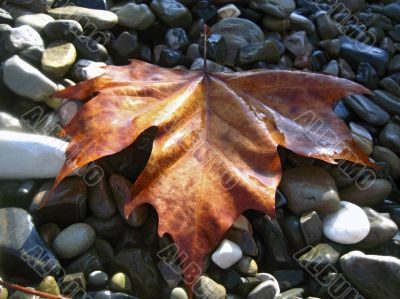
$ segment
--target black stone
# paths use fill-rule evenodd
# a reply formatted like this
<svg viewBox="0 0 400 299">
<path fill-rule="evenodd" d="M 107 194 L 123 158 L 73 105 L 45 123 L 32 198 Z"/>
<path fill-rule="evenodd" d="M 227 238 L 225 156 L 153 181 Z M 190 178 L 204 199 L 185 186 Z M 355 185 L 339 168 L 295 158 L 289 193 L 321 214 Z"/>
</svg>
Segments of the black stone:
<svg viewBox="0 0 400 299">
<path fill-rule="evenodd" d="M 374 89 L 378 87 L 379 83 L 379 79 L 377 74 L 374 68 L 367 62 L 361 62 L 358 67 L 358 68 L 355 80 L 356 82 L 361 84 L 365 86 L 370 89 Z"/>
<path fill-rule="evenodd" d="M 205 21 L 205 22 L 209 22 L 211 23 L 216 20 L 217 14 L 217 7 L 209 3 L 211 2 L 207 0 L 201 0 L 203 1 L 198 1 L 192 9 L 192 14 L 195 19 L 201 19 Z"/>
<path fill-rule="evenodd" d="M 353 95 L 344 98 L 344 103 L 349 107 L 362 119 L 369 124 L 379 126 L 383 125 L 388 122 L 390 117 L 388 113 L 366 97 L 362 95 Z"/>
<path fill-rule="evenodd" d="M 272 273 L 278 282 L 280 287 L 280 290 L 283 291 L 287 290 L 299 285 L 303 282 L 304 278 L 304 274 L 303 270 L 292 270 L 288 269 L 290 270 L 281 270 L 275 271 Z"/>
<path fill-rule="evenodd" d="M 81 35 L 74 38 L 73 43 L 77 51 L 81 56 L 83 58 L 98 62 L 102 61 L 106 61 L 108 58 L 108 53 L 106 48 L 101 44 L 97 41 L 88 36 L 82 35 Z"/>
<path fill-rule="evenodd" d="M 226 56 L 227 52 L 227 46 L 225 40 L 223 36 L 217 33 L 214 33 L 209 36 L 207 40 L 207 58 L 213 60 L 218 63 L 223 61 Z M 199 45 L 199 49 L 202 56 L 203 58 L 204 54 L 204 43 L 200 41 Z"/>
<path fill-rule="evenodd" d="M 182 65 L 186 67 L 190 66 L 192 62 L 192 60 L 184 55 L 179 51 L 172 49 L 166 48 L 168 49 L 163 49 L 160 54 L 159 65 L 163 67 L 166 67 L 171 68 L 178 65 Z"/>
<path fill-rule="evenodd" d="M 40 187 L 38 182 L 34 180 L 26 180 L 22 181 L 18 180 L 0 180 L 0 208 L 11 207 L 18 207 L 23 209 L 28 210 L 30 201 L 33 197 L 39 188 Z"/>
<path fill-rule="evenodd" d="M 300 250 L 306 246 L 305 240 L 304 240 L 303 236 L 299 219 L 299 217 L 294 215 L 290 215 L 279 220 L 280 225 L 291 247 L 292 248 L 297 251 Z"/>
<path fill-rule="evenodd" d="M 56 0 L 53 5 L 53 7 L 62 7 L 67 6 L 72 4 L 73 5 L 94 9 L 104 10 L 108 10 L 110 8 L 107 4 L 111 2 L 107 0 Z"/>
<path fill-rule="evenodd" d="M 10 24 L 10 26 L 13 22 L 13 17 L 5 10 L 0 8 L 0 24 Z"/>
<path fill-rule="evenodd" d="M 343 101 L 344 100 L 339 100 L 335 105 L 333 109 L 334 113 L 344 121 L 347 123 L 348 123 L 353 120 L 355 116 L 353 111 L 346 106 Z"/>
<path fill-rule="evenodd" d="M 323 66 L 327 63 L 326 58 L 322 50 L 317 50 L 313 52 L 310 57 L 310 62 L 311 70 L 314 71 L 321 71 Z"/>
<path fill-rule="evenodd" d="M 400 115 L 400 98 L 384 90 L 374 90 L 374 96 L 370 98 L 372 101 L 380 107 L 384 109 L 389 113 L 392 114 L 396 114 Z"/>
</svg>

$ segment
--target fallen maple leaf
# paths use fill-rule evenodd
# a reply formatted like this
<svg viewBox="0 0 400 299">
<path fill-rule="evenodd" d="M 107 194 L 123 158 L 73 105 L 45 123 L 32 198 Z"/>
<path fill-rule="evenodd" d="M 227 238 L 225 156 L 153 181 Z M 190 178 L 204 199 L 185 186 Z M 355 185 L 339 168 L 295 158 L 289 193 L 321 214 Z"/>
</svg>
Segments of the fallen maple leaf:
<svg viewBox="0 0 400 299">
<path fill-rule="evenodd" d="M 200 273 L 189 266 L 194 264 L 203 269 L 205 256 L 216 247 L 227 230 L 239 215 L 250 208 L 274 216 L 274 194 L 281 178 L 281 166 L 277 150 L 278 145 L 304 156 L 317 158 L 332 163 L 337 159 L 346 159 L 354 162 L 368 164 L 368 157 L 356 146 L 346 124 L 332 112 L 333 101 L 353 93 L 368 93 L 367 89 L 350 81 L 325 75 L 294 71 L 257 71 L 230 73 L 209 73 L 205 70 L 196 72 L 162 68 L 134 59 L 129 66 L 106 66 L 104 75 L 58 92 L 55 96 L 63 98 L 89 100 L 66 127 L 65 131 L 72 139 L 67 151 L 67 160 L 54 185 L 56 185 L 73 170 L 99 158 L 119 152 L 130 145 L 140 133 L 152 126 L 158 127 L 152 154 L 146 167 L 134 184 L 131 197 L 125 208 L 125 216 L 129 215 L 136 206 L 148 203 L 154 206 L 159 216 L 159 235 L 170 233 L 182 257 L 186 257 L 182 263 L 186 285 L 192 285 Z M 307 129 L 300 120 L 311 111 L 318 117 L 320 127 L 316 130 Z M 325 132 L 334 130 L 336 138 L 325 138 Z"/>
</svg>

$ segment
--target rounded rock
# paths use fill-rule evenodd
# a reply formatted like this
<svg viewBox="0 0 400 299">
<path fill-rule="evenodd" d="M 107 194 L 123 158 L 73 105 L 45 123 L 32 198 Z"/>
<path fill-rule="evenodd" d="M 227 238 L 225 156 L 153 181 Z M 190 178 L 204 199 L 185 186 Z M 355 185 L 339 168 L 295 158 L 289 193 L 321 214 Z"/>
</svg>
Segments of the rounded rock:
<svg viewBox="0 0 400 299">
<path fill-rule="evenodd" d="M 229 240 L 226 239 L 225 238 L 214 252 L 211 257 L 212 261 L 222 269 L 226 269 L 230 267 L 240 260 L 242 256 L 242 251 L 240 247 L 236 244 Z"/>
<path fill-rule="evenodd" d="M 131 291 L 132 286 L 129 278 L 126 274 L 122 272 L 118 272 L 113 275 L 110 282 L 110 287 L 113 291 L 122 292 L 127 292 Z"/>
<path fill-rule="evenodd" d="M 41 63 L 43 71 L 49 75 L 56 77 L 63 77 L 67 73 L 74 63 L 77 56 L 76 50 L 73 44 L 63 41 L 57 41 L 50 44 L 46 49 L 43 54 Z"/>
<path fill-rule="evenodd" d="M 354 244 L 364 239 L 368 235 L 370 228 L 370 224 L 367 216 L 361 208 L 354 204 L 343 200 L 340 204 L 340 209 L 337 211 L 330 214 L 326 215 L 323 221 L 324 225 L 323 231 L 325 236 L 329 239 L 335 242 L 342 244 Z"/>
<path fill-rule="evenodd" d="M 96 234 L 94 230 L 90 225 L 83 223 L 77 223 L 71 225 L 62 231 L 56 238 L 53 243 L 53 249 L 60 257 L 65 259 L 75 257 L 83 253 L 92 246 L 95 241 Z"/>
</svg>

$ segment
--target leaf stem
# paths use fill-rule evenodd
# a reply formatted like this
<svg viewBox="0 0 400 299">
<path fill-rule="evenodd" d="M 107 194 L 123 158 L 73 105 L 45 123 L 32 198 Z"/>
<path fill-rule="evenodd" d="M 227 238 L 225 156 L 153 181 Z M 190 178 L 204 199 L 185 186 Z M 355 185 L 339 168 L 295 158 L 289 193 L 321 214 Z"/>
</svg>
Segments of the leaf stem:
<svg viewBox="0 0 400 299">
<path fill-rule="evenodd" d="M 15 284 L 10 283 L 3 280 L 0 280 L 0 285 L 3 285 L 4 287 L 17 290 L 27 294 L 39 296 L 44 298 L 55 299 L 69 299 L 71 298 L 56 295 L 50 294 L 48 293 L 35 290 L 25 287 Z"/>
<path fill-rule="evenodd" d="M 205 24 L 203 25 L 204 45 L 204 49 L 203 53 L 204 57 L 203 70 L 204 73 L 207 73 L 207 36 L 208 28 L 207 24 Z"/>
</svg>

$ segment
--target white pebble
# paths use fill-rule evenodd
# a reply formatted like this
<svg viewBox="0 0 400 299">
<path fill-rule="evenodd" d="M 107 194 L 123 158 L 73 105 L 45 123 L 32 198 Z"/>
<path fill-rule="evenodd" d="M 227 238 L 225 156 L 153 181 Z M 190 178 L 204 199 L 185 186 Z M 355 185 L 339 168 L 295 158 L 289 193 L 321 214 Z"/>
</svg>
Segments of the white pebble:
<svg viewBox="0 0 400 299">
<path fill-rule="evenodd" d="M 242 256 L 242 251 L 238 245 L 231 241 L 226 239 L 224 239 L 219 246 L 212 255 L 211 257 L 213 262 L 221 268 L 226 269 L 230 267 L 238 261 L 239 261 Z"/>
<path fill-rule="evenodd" d="M 332 213 L 325 216 L 323 221 L 324 225 L 323 231 L 325 236 L 329 239 L 335 242 L 343 244 L 354 244 L 364 239 L 368 235 L 370 228 L 370 224 L 367 216 L 363 210 L 355 204 L 345 201 L 341 201 L 340 205 L 340 209 Z"/>
</svg>

